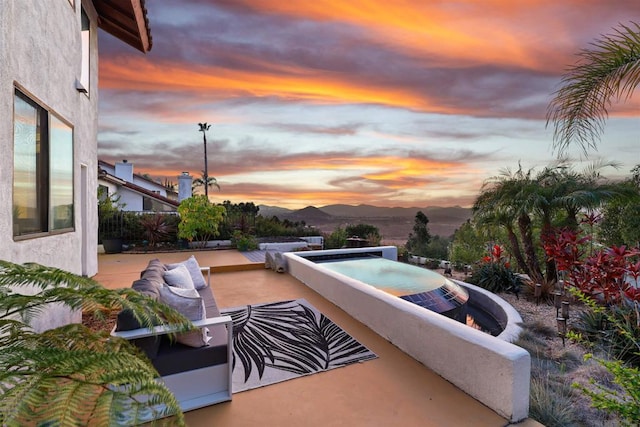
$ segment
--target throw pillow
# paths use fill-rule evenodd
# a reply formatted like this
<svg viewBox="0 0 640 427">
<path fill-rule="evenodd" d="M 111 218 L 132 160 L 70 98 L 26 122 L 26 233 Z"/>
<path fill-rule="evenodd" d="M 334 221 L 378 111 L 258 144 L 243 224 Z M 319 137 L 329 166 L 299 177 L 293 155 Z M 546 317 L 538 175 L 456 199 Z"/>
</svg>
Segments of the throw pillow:
<svg viewBox="0 0 640 427">
<path fill-rule="evenodd" d="M 164 286 L 160 291 L 160 301 L 175 309 L 191 321 L 206 319 L 206 314 L 204 302 L 198 293 L 194 288 L 187 289 L 168 286 Z M 193 347 L 201 347 L 207 345 L 210 338 L 208 336 L 208 328 L 201 328 L 200 330 L 183 333 L 176 335 L 176 341 L 185 345 Z"/>
<path fill-rule="evenodd" d="M 194 283 L 188 270 L 184 265 L 180 265 L 172 270 L 165 271 L 163 275 L 165 281 L 168 285 L 179 288 L 188 289 L 195 289 Z"/>
<path fill-rule="evenodd" d="M 166 267 L 170 270 L 175 269 L 178 265 L 183 265 L 186 267 L 190 274 L 195 287 L 197 290 L 207 287 L 207 283 L 204 278 L 199 265 L 197 261 L 193 255 L 184 261 L 179 263 L 167 264 Z"/>
</svg>

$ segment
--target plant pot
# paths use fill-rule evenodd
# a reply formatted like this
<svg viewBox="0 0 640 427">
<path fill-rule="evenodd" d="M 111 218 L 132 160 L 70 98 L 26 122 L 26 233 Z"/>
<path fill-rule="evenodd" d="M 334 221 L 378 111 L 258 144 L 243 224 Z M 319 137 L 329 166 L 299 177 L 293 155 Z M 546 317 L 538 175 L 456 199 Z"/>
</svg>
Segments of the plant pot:
<svg viewBox="0 0 640 427">
<path fill-rule="evenodd" d="M 123 249 L 123 239 L 118 237 L 116 238 L 103 238 L 102 242 L 105 253 L 110 254 L 121 253 Z"/>
</svg>

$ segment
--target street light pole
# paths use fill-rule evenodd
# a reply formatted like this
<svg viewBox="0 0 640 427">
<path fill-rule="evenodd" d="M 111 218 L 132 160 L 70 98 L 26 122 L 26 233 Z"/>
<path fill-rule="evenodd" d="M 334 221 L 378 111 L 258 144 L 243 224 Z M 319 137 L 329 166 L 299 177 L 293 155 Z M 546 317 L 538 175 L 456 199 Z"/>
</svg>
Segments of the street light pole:
<svg viewBox="0 0 640 427">
<path fill-rule="evenodd" d="M 207 148 L 206 131 L 210 130 L 211 125 L 209 125 L 205 122 L 206 123 L 199 123 L 199 127 L 200 127 L 199 131 L 203 132 L 204 152 L 204 171 L 203 176 L 205 191 L 205 195 L 208 200 L 208 167 Z"/>
</svg>

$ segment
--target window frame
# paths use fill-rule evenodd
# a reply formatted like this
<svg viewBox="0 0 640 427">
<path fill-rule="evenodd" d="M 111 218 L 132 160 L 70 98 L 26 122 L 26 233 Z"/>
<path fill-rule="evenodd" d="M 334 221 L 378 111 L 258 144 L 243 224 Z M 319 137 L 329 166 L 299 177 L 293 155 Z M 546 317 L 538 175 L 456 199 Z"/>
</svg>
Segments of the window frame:
<svg viewBox="0 0 640 427">
<path fill-rule="evenodd" d="M 12 149 L 13 153 L 12 160 L 12 211 L 16 205 L 16 119 L 16 102 L 18 97 L 36 110 L 40 129 L 36 133 L 36 139 L 40 140 L 36 145 L 36 154 L 39 158 L 36 162 L 36 187 L 37 211 L 35 217 L 39 218 L 39 230 L 22 234 L 16 234 L 17 225 L 13 214 L 12 217 L 13 241 L 27 240 L 40 237 L 67 233 L 76 231 L 76 215 L 75 211 L 76 205 L 75 166 L 75 130 L 72 124 L 16 83 L 14 87 L 13 96 L 12 135 Z M 52 145 L 52 117 L 70 130 L 71 157 L 70 161 L 71 165 L 71 204 L 70 208 L 71 226 L 57 229 L 53 221 L 55 217 L 52 205 L 52 176 L 54 176 L 50 149 Z"/>
<path fill-rule="evenodd" d="M 91 20 L 83 5 L 80 6 L 80 30 L 81 47 L 80 58 L 81 62 L 80 75 L 76 82 L 76 90 L 84 94 L 89 97 L 91 78 L 91 39 L 92 35 L 91 28 Z"/>
</svg>

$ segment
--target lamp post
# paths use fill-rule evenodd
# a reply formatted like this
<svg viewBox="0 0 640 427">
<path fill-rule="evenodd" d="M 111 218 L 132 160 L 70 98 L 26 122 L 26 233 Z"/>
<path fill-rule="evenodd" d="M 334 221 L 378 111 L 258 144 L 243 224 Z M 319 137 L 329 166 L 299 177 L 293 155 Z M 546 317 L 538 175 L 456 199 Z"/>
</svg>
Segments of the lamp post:
<svg viewBox="0 0 640 427">
<path fill-rule="evenodd" d="M 210 130 L 211 125 L 208 125 L 206 122 L 198 124 L 200 128 L 199 131 L 203 132 L 204 152 L 204 171 L 203 176 L 205 191 L 205 195 L 208 200 L 208 167 L 207 148 L 206 131 Z"/>
</svg>

